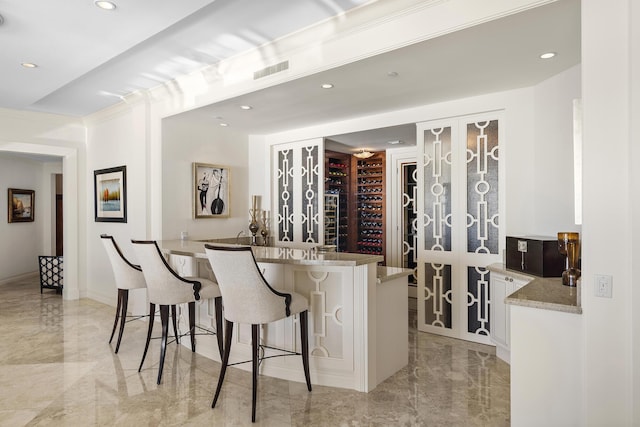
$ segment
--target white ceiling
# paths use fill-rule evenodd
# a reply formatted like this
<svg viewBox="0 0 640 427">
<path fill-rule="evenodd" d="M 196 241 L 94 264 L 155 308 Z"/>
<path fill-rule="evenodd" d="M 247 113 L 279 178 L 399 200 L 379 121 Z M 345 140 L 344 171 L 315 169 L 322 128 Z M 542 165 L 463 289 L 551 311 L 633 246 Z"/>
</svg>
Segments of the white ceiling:
<svg viewBox="0 0 640 427">
<path fill-rule="evenodd" d="M 67 0 L 21 1 L 0 1 L 0 13 L 5 19 L 0 26 L 0 68 L 2 76 L 0 83 L 0 107 L 82 116 L 92 113 L 120 101 L 120 97 L 137 90 L 150 88 L 243 51 L 255 48 L 282 36 L 336 15 L 369 0 L 191 0 L 185 1 L 129 0 L 112 0 L 118 5 L 114 11 L 105 11 L 95 6 L 93 0 Z M 20 65 L 24 62 L 37 63 L 39 68 L 25 69 Z"/>
<path fill-rule="evenodd" d="M 0 25 L 0 71 L 0 107 L 84 116 L 119 102 L 122 96 L 137 90 L 150 88 L 238 53 L 261 46 L 270 41 L 363 4 L 369 0 L 195 0 L 172 2 L 115 0 L 118 6 L 115 11 L 102 11 L 90 0 L 0 1 L 0 15 L 4 15 L 4 23 Z M 232 126 L 250 133 L 267 133 L 476 95 L 534 85 L 580 62 L 580 0 L 560 0 L 550 4 L 320 73 L 258 91 L 186 113 L 192 118 L 211 120 L 221 117 Z M 537 55 L 546 51 L 559 52 L 553 60 L 541 61 Z M 344 144 L 357 145 L 357 135 L 342 136 Z M 320 90 L 319 84 L 329 81 L 336 86 L 333 90 Z M 23 69 L 20 62 L 34 62 L 40 66 L 34 69 Z M 241 104 L 253 105 L 253 109 L 247 112 L 238 109 Z M 399 74 L 389 78 L 389 70 Z"/>
</svg>

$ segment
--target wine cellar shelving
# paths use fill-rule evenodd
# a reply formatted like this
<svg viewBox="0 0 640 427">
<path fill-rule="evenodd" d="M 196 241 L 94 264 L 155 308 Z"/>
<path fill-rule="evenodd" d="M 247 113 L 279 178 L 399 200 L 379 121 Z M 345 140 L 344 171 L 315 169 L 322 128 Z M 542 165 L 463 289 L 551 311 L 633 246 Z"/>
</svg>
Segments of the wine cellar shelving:
<svg viewBox="0 0 640 427">
<path fill-rule="evenodd" d="M 357 214 L 357 231 L 355 252 L 385 256 L 385 153 L 377 153 L 368 159 L 359 159 L 354 157 L 352 161 L 356 166 L 356 179 L 354 184 L 355 190 Z"/>
<path fill-rule="evenodd" d="M 385 152 L 380 152 L 367 159 L 360 159 L 349 154 L 327 151 L 325 153 L 325 237 L 324 241 L 326 245 L 335 244 L 338 251 L 378 255 L 385 256 L 385 238 L 386 232 L 385 209 Z"/>
</svg>

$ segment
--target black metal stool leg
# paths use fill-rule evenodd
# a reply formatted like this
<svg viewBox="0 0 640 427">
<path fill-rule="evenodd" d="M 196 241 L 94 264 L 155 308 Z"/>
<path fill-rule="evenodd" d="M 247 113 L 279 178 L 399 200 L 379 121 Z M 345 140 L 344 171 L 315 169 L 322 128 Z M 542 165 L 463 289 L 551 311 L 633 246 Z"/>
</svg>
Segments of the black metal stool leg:
<svg viewBox="0 0 640 427">
<path fill-rule="evenodd" d="M 140 372 L 147 354 L 148 349 L 152 333 L 155 316 L 155 304 L 150 303 L 149 314 L 149 324 L 147 337 L 145 346 L 142 358 L 139 367 L 138 372 Z"/>
<path fill-rule="evenodd" d="M 228 363 L 231 345 L 232 339 L 233 323 L 225 319 L 226 328 L 225 326 L 225 344 L 224 348 L 225 350 L 222 357 L 222 364 L 217 386 L 213 401 L 212 402 L 212 408 L 215 408 L 221 389 L 224 379 Z"/>
<path fill-rule="evenodd" d="M 217 297 L 214 299 L 215 307 L 215 316 L 216 328 L 217 342 L 221 359 L 223 356 L 224 350 L 223 341 L 224 343 L 223 330 L 222 299 L 221 297 Z"/>
<path fill-rule="evenodd" d="M 259 332 L 260 325 L 253 324 L 252 327 L 252 394 L 252 422 L 255 422 L 256 409 L 257 391 L 258 374 L 259 362 L 259 344 L 260 330 Z"/>
<path fill-rule="evenodd" d="M 115 333 L 117 326 L 121 310 L 122 293 L 122 289 L 118 289 L 117 298 L 117 302 L 116 311 L 112 332 L 109 341 L 109 343 L 111 343 Z"/>
<path fill-rule="evenodd" d="M 126 317 L 128 308 L 128 301 L 129 289 L 119 289 L 119 294 L 121 291 L 121 300 L 120 307 L 121 305 L 120 320 L 120 326 L 115 353 L 118 353 L 122 337 L 126 321 Z"/>
<path fill-rule="evenodd" d="M 306 310 L 300 313 L 300 327 L 302 352 L 302 357 L 303 365 L 308 391 L 312 391 L 309 368 L 309 358 L 308 335 L 308 312 Z"/>
<path fill-rule="evenodd" d="M 160 384 L 163 370 L 163 366 L 165 358 L 166 353 L 166 349 L 168 330 L 169 306 L 165 305 L 160 305 L 160 313 L 162 328 L 161 347 L 160 362 L 157 382 L 158 386 Z"/>
<path fill-rule="evenodd" d="M 191 346 L 192 352 L 195 352 L 196 348 L 195 335 L 195 302 L 189 302 L 188 305 L 189 328 L 190 332 L 191 342 Z"/>
<path fill-rule="evenodd" d="M 175 339 L 176 339 L 176 343 L 179 344 L 179 336 L 177 326 L 177 310 L 176 305 L 172 305 L 171 308 L 172 319 L 174 331 Z"/>
</svg>

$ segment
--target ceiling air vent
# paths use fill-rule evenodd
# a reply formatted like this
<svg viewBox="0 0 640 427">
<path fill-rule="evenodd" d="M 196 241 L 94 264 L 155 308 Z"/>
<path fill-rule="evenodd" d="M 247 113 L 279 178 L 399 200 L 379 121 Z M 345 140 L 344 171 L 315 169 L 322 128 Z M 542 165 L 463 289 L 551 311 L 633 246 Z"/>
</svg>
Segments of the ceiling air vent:
<svg viewBox="0 0 640 427">
<path fill-rule="evenodd" d="M 256 80 L 273 74 L 287 70 L 289 67 L 289 61 L 287 60 L 271 66 L 266 67 L 260 70 L 254 72 L 254 80 Z"/>
</svg>

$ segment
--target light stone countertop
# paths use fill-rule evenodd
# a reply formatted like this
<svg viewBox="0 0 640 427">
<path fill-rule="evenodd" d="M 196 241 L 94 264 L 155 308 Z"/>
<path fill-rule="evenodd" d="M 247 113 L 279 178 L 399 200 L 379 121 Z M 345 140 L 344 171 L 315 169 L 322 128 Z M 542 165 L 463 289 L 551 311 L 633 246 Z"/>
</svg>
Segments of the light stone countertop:
<svg viewBox="0 0 640 427">
<path fill-rule="evenodd" d="M 508 304 L 578 314 L 582 314 L 582 309 L 580 305 L 580 291 L 581 285 L 580 280 L 577 287 L 571 287 L 563 285 L 561 278 L 544 278 L 525 275 L 521 273 L 506 269 L 502 263 L 490 264 L 487 268 L 491 271 L 510 275 L 517 279 L 530 280 L 529 283 L 505 298 L 505 303 Z"/>
<path fill-rule="evenodd" d="M 315 249 L 301 249 L 285 247 L 274 247 L 252 246 L 254 256 L 258 262 L 289 264 L 308 265 L 356 266 L 379 262 L 384 260 L 383 256 L 340 252 L 320 252 Z M 204 241 L 184 240 L 163 240 L 158 242 L 159 248 L 166 253 L 176 255 L 192 256 L 198 258 L 206 258 L 204 244 L 209 242 Z M 210 242 L 208 243 L 224 246 L 237 246 L 237 245 L 225 243 Z"/>
<path fill-rule="evenodd" d="M 378 266 L 377 269 L 377 275 L 378 283 L 382 283 L 399 278 L 408 276 L 413 273 L 413 269 L 403 268 L 398 267 Z"/>
</svg>

